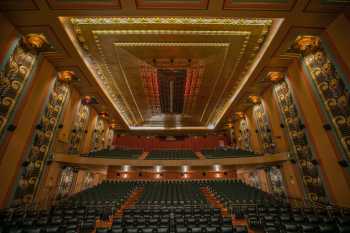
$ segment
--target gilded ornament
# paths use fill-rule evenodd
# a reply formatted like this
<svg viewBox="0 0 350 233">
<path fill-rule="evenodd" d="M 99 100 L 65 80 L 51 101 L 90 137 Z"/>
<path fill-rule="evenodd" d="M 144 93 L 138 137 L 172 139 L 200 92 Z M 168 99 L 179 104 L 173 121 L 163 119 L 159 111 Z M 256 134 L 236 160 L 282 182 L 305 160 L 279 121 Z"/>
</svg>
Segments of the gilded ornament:
<svg viewBox="0 0 350 233">
<path fill-rule="evenodd" d="M 292 48 L 300 52 L 304 55 L 306 55 L 310 53 L 312 53 L 320 49 L 320 41 L 319 37 L 313 36 L 298 36 L 293 45 L 292 44 Z"/>
<path fill-rule="evenodd" d="M 29 49 L 40 49 L 49 44 L 46 38 L 43 34 L 30 33 L 26 35 L 25 35 L 22 39 L 24 45 Z"/>
<path fill-rule="evenodd" d="M 252 95 L 248 97 L 250 101 L 254 104 L 259 104 L 260 102 L 260 98 L 257 96 Z"/>
<path fill-rule="evenodd" d="M 346 96 L 344 95 L 340 96 L 339 96 L 337 100 L 338 106 L 342 108 L 344 108 L 348 107 L 348 100 Z"/>
<path fill-rule="evenodd" d="M 329 86 L 328 88 L 328 83 L 327 82 L 323 82 L 319 84 L 319 88 L 324 92 L 328 90 Z"/>
<path fill-rule="evenodd" d="M 37 179 L 37 177 L 30 177 L 30 180 L 29 178 L 28 183 L 32 185 L 35 184 L 35 183 Z"/>
<path fill-rule="evenodd" d="M 315 68 L 315 70 L 314 68 L 312 72 L 316 78 L 318 78 L 322 76 L 323 74 L 321 69 L 319 68 Z"/>
<path fill-rule="evenodd" d="M 325 55 L 323 51 L 317 51 L 314 55 L 314 62 L 318 64 L 322 64 L 325 63 L 326 59 Z"/>
<path fill-rule="evenodd" d="M 322 65 L 322 70 L 326 75 L 330 76 L 334 75 L 335 71 L 334 67 L 333 67 L 332 63 L 328 62 Z"/>
<path fill-rule="evenodd" d="M 338 87 L 339 81 L 337 78 L 332 78 L 329 82 L 329 84 L 330 88 L 334 90 L 335 89 Z"/>
<path fill-rule="evenodd" d="M 61 82 L 66 83 L 70 83 L 74 81 L 78 80 L 78 79 L 74 71 L 60 71 L 58 74 L 58 80 Z"/>
<path fill-rule="evenodd" d="M 46 153 L 47 149 L 47 146 L 45 145 L 41 145 L 40 148 L 40 152 L 42 153 Z"/>
<path fill-rule="evenodd" d="M 28 67 L 21 65 L 19 68 L 18 72 L 19 78 L 22 78 L 23 79 L 27 76 L 28 72 Z"/>
<path fill-rule="evenodd" d="M 42 164 L 42 161 L 40 160 L 36 160 L 35 163 L 35 168 L 40 168 Z"/>
<path fill-rule="evenodd" d="M 328 107 L 332 108 L 336 107 L 337 103 L 336 99 L 332 98 L 331 98 L 327 100 L 326 103 Z"/>
<path fill-rule="evenodd" d="M 273 82 L 279 82 L 284 79 L 284 76 L 282 72 L 269 72 L 267 76 L 270 81 Z"/>
<path fill-rule="evenodd" d="M 13 99 L 10 97 L 4 97 L 1 102 L 2 102 L 2 105 L 6 106 L 10 106 L 14 103 L 14 99 Z"/>
</svg>

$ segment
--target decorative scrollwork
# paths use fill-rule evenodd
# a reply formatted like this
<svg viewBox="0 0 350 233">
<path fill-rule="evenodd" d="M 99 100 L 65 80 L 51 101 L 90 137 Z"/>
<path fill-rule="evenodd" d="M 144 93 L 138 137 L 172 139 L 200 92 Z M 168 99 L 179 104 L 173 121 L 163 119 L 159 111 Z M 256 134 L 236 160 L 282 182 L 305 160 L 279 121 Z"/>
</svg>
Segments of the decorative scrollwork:
<svg viewBox="0 0 350 233">
<path fill-rule="evenodd" d="M 64 105 L 65 100 L 69 92 L 69 88 L 63 83 L 56 81 L 55 83 L 47 104 L 41 116 L 40 121 L 34 133 L 32 145 L 30 145 L 29 154 L 26 160 L 28 162 L 28 166 L 24 166 L 20 179 L 19 184 L 16 190 L 13 204 L 17 205 L 30 203 L 35 195 L 40 178 L 42 172 L 50 150 L 58 124 L 58 121 Z M 53 96 L 61 96 L 60 101 Z"/>
<path fill-rule="evenodd" d="M 327 199 L 326 193 L 320 176 L 318 168 L 313 164 L 314 156 L 313 152 L 310 147 L 310 143 L 307 138 L 306 134 L 306 130 L 302 126 L 301 117 L 300 117 L 292 94 L 288 84 L 285 80 L 275 84 L 274 87 L 275 96 L 279 105 L 283 121 L 284 121 L 287 127 L 286 127 L 289 137 L 291 149 L 294 153 L 298 161 L 299 166 L 301 170 L 301 174 L 303 178 L 305 190 L 309 198 L 313 201 L 321 202 L 326 203 Z"/>
<path fill-rule="evenodd" d="M 240 136 L 241 146 L 243 150 L 251 151 L 252 150 L 251 141 L 251 137 L 249 129 L 247 120 L 245 116 L 240 120 Z"/>
<path fill-rule="evenodd" d="M 90 108 L 86 105 L 81 103 L 77 112 L 74 123 L 73 128 L 70 135 L 68 152 L 72 154 L 77 153 L 79 153 L 80 146 L 81 144 L 88 121 L 90 113 Z"/>
<path fill-rule="evenodd" d="M 350 126 L 346 123 L 350 117 L 350 92 L 349 87 L 347 84 L 347 78 L 343 76 L 338 72 L 334 63 L 324 49 L 322 44 L 320 38 L 310 36 L 303 39 L 301 38 L 295 42 L 299 44 L 303 41 L 309 45 L 301 46 L 299 50 L 303 56 L 302 60 L 306 63 L 307 70 L 312 78 L 310 80 L 316 91 L 316 94 L 319 96 L 321 105 L 323 105 L 326 113 L 330 120 L 330 122 L 335 130 L 335 136 L 347 159 L 350 160 L 350 146 L 347 142 L 350 135 Z"/>
<path fill-rule="evenodd" d="M 26 84 L 37 57 L 36 50 L 28 50 L 24 45 L 24 38 L 17 45 L 3 69 L 0 70 L 0 116 L 1 120 L 0 129 L 0 136 L 2 136 L 6 127 L 9 123 L 9 119 L 17 103 L 18 99 L 21 95 Z"/>
<path fill-rule="evenodd" d="M 259 137 L 265 153 L 269 153 L 271 154 L 275 152 L 275 145 L 272 139 L 271 125 L 269 119 L 262 102 L 258 102 L 260 103 L 254 105 L 253 109 L 253 113 L 257 127 Z"/>
</svg>

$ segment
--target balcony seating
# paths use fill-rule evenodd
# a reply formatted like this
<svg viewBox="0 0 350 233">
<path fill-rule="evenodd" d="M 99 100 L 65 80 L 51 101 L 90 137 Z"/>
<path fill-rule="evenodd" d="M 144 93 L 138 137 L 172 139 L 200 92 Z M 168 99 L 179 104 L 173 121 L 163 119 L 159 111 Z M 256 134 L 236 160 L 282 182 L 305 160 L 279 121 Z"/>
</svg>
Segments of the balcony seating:
<svg viewBox="0 0 350 233">
<path fill-rule="evenodd" d="M 193 151 L 191 150 L 154 150 L 150 152 L 146 158 L 146 159 L 151 160 L 190 160 L 197 159 L 197 157 Z"/>
<path fill-rule="evenodd" d="M 255 152 L 241 150 L 237 149 L 227 148 L 218 148 L 216 149 L 208 149 L 202 150 L 202 154 L 208 159 L 214 159 L 227 158 L 242 157 L 255 156 L 257 155 L 253 153 Z"/>
<path fill-rule="evenodd" d="M 112 159 L 138 159 L 141 155 L 143 151 L 138 149 L 125 149 L 119 148 L 117 149 L 113 149 L 111 150 L 105 149 L 97 151 L 90 152 L 87 156 L 90 157 L 105 158 Z"/>
</svg>

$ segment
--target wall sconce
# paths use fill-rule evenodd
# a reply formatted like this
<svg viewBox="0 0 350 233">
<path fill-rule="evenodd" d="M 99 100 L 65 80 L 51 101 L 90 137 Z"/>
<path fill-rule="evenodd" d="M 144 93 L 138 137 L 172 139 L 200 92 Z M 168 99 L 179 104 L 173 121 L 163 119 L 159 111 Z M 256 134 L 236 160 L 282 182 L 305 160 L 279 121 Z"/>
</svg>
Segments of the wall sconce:
<svg viewBox="0 0 350 233">
<path fill-rule="evenodd" d="M 267 75 L 268 79 L 272 82 L 278 82 L 284 79 L 284 77 L 283 73 L 279 72 L 269 72 Z"/>
<path fill-rule="evenodd" d="M 70 71 L 66 70 L 67 71 L 62 71 L 58 72 L 58 77 L 57 77 L 59 81 L 64 83 L 68 83 L 68 84 L 74 81 L 78 81 L 78 77 L 76 75 L 74 71 Z"/>
<path fill-rule="evenodd" d="M 251 103 L 252 102 L 254 104 L 259 104 L 260 102 L 260 97 L 253 95 L 252 95 L 248 97 Z"/>
<path fill-rule="evenodd" d="M 44 35 L 42 34 L 32 33 L 30 33 L 22 37 L 22 42 L 24 46 L 28 49 L 32 50 L 36 50 L 43 49 L 49 45 L 48 41 Z"/>
</svg>

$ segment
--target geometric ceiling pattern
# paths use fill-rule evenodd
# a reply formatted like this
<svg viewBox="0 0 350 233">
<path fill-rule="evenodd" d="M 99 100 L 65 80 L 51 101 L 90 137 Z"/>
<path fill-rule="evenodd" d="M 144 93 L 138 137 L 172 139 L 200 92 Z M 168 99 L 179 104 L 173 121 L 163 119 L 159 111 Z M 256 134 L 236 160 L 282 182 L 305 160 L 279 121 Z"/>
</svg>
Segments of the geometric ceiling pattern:
<svg viewBox="0 0 350 233">
<path fill-rule="evenodd" d="M 247 19 L 170 17 L 110 17 L 106 18 L 96 17 L 74 17 L 66 21 L 72 29 L 75 36 L 97 72 L 98 80 L 114 103 L 117 110 L 130 129 L 208 129 L 213 128 L 230 105 L 233 96 L 242 79 L 253 63 L 270 30 L 273 20 L 267 19 Z M 180 83 L 179 76 L 174 83 L 181 86 L 174 89 L 161 85 L 159 74 L 164 74 L 163 70 L 174 71 L 183 71 L 183 79 Z M 162 111 L 165 105 L 172 107 L 176 105 L 182 111 Z M 181 107 L 172 102 L 174 98 L 181 102 Z"/>
</svg>

